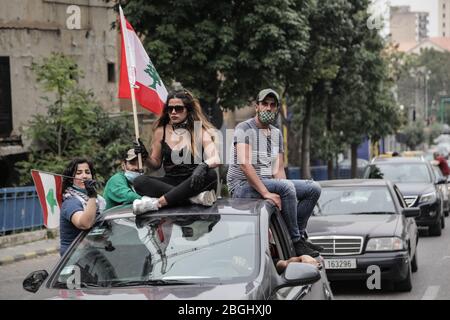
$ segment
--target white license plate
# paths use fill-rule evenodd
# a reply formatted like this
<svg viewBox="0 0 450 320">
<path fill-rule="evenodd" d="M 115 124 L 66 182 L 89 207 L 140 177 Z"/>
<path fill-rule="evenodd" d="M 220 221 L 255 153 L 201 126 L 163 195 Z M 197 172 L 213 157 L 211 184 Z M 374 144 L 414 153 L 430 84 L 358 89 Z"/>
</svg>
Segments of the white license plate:
<svg viewBox="0 0 450 320">
<path fill-rule="evenodd" d="M 328 269 L 356 269 L 356 259 L 325 259 L 325 268 Z"/>
</svg>

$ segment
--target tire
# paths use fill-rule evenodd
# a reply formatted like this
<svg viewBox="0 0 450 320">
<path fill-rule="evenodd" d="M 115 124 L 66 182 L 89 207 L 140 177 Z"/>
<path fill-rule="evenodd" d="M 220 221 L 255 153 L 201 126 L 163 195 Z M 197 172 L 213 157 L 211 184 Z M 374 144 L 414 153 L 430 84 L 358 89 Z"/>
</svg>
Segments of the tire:
<svg viewBox="0 0 450 320">
<path fill-rule="evenodd" d="M 441 217 L 441 225 L 442 229 L 445 229 L 445 218 L 443 214 Z"/>
<path fill-rule="evenodd" d="M 443 219 L 439 218 L 435 225 L 429 227 L 429 235 L 432 236 L 441 236 L 442 232 L 442 220 Z"/>
<path fill-rule="evenodd" d="M 409 263 L 408 268 L 408 272 L 407 276 L 404 280 L 397 282 L 394 283 L 394 289 L 395 291 L 408 292 L 412 290 L 412 278 L 411 280 L 412 268 L 411 263 Z"/>
<path fill-rule="evenodd" d="M 417 247 L 414 255 L 411 261 L 411 270 L 413 273 L 418 271 L 417 253 L 417 252 Z"/>
</svg>

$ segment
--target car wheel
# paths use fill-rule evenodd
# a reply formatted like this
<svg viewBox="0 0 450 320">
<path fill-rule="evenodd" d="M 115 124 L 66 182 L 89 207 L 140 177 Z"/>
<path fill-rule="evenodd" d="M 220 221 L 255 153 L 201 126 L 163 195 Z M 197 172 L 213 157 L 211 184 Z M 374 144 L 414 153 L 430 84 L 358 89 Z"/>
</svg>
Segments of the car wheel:
<svg viewBox="0 0 450 320">
<path fill-rule="evenodd" d="M 411 263 L 409 263 L 408 266 L 408 272 L 407 276 L 404 280 L 397 282 L 394 283 L 394 290 L 399 291 L 406 292 L 411 291 L 412 287 L 412 281 L 411 276 L 412 272 L 411 267 Z"/>
<path fill-rule="evenodd" d="M 411 261 L 411 271 L 413 272 L 417 272 L 418 270 L 417 253 L 417 247 L 414 255 Z"/>
<path fill-rule="evenodd" d="M 429 235 L 434 236 L 441 236 L 442 232 L 442 220 L 443 219 L 439 218 L 435 225 L 429 227 Z"/>
<path fill-rule="evenodd" d="M 441 228 L 444 229 L 445 227 L 445 218 L 443 214 L 441 217 Z"/>
</svg>

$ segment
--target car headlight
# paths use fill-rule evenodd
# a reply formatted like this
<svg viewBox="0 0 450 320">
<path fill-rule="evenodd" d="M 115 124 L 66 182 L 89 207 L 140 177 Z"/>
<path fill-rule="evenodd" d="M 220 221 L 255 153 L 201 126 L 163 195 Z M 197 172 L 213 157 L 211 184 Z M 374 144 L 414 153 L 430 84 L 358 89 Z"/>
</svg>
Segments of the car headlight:
<svg viewBox="0 0 450 320">
<path fill-rule="evenodd" d="M 436 201 L 436 192 L 430 192 L 432 193 L 428 193 L 421 196 L 420 199 L 419 203 L 431 203 Z"/>
<path fill-rule="evenodd" d="M 366 251 L 396 251 L 405 249 L 406 247 L 402 239 L 401 239 L 397 237 L 390 237 L 388 238 L 373 238 L 369 240 L 367 246 Z"/>
</svg>

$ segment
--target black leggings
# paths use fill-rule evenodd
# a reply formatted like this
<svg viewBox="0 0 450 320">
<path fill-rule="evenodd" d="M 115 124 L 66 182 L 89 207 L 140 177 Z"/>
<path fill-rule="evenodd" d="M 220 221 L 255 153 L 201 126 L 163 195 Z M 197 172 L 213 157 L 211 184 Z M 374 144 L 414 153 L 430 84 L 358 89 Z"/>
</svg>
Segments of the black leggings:
<svg viewBox="0 0 450 320">
<path fill-rule="evenodd" d="M 187 177 L 154 177 L 143 175 L 136 178 L 133 184 L 136 191 L 140 195 L 157 198 L 164 196 L 169 206 L 185 204 L 188 203 L 189 198 L 207 190 L 215 190 L 217 186 L 217 173 L 213 170 L 209 170 L 202 185 L 195 186 L 191 188 L 190 184 L 191 182 L 191 176 Z"/>
</svg>

